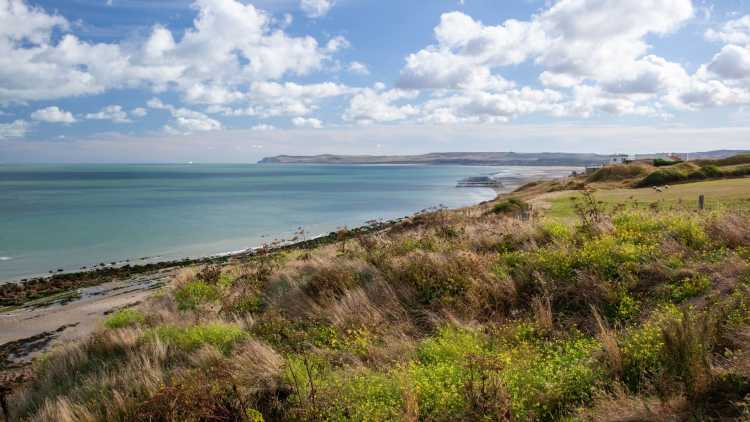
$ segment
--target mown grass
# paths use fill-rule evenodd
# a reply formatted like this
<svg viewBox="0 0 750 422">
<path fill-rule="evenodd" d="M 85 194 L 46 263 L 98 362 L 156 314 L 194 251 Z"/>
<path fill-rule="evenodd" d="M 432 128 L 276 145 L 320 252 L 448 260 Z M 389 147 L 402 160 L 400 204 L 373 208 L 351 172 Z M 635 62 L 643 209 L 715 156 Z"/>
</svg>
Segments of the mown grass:
<svg viewBox="0 0 750 422">
<path fill-rule="evenodd" d="M 706 209 L 711 210 L 721 209 L 734 210 L 750 210 L 750 178 L 741 178 L 674 185 L 660 192 L 651 188 L 598 190 L 594 192 L 594 197 L 611 211 L 616 207 L 620 207 L 644 209 L 655 207 L 665 210 L 671 209 L 688 211 L 698 209 L 698 195 L 704 195 Z M 582 192 L 561 192 L 548 194 L 548 198 L 543 201 L 549 208 L 545 213 L 548 217 L 570 221 L 574 220 L 576 212 L 576 206 L 581 202 Z"/>
<path fill-rule="evenodd" d="M 740 417 L 750 403 L 750 228 L 748 216 L 728 205 L 700 213 L 678 207 L 631 205 L 617 190 L 583 197 L 565 214 L 553 208 L 544 218 L 521 221 L 512 213 L 495 212 L 495 203 L 463 210 L 426 213 L 383 231 L 304 253 L 269 255 L 232 267 L 182 271 L 166 294 L 153 298 L 140 308 L 117 311 L 105 323 L 106 329 L 84 342 L 51 354 L 37 364 L 35 379 L 11 400 L 13 415 L 30 420 L 357 420 L 361 421 L 610 420 L 615 416 L 631 420 L 723 420 Z M 709 201 L 741 200 L 746 181 L 721 181 L 719 185 L 677 186 L 667 192 L 705 191 Z M 647 196 L 653 191 L 630 191 L 628 195 Z M 574 202 L 563 196 L 553 201 Z"/>
</svg>

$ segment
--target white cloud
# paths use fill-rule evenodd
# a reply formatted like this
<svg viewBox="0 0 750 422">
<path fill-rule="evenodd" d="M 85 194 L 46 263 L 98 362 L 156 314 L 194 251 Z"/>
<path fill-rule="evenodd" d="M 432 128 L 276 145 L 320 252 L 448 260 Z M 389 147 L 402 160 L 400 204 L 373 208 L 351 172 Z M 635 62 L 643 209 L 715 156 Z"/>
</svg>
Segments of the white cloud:
<svg viewBox="0 0 750 422">
<path fill-rule="evenodd" d="M 280 29 L 276 20 L 263 11 L 237 0 L 194 0 L 192 4 L 198 13 L 193 25 L 177 41 L 169 29 L 156 25 L 143 43 L 132 42 L 120 44 L 88 43 L 67 32 L 71 26 L 64 18 L 50 14 L 39 8 L 28 7 L 22 0 L 0 0 L 0 78 L 3 82 L 0 92 L 0 103 L 30 101 L 101 93 L 113 88 L 140 86 L 150 87 L 156 91 L 175 88 L 188 102 L 220 104 L 241 100 L 246 95 L 242 88 L 255 81 L 274 80 L 289 75 L 305 75 L 322 68 L 332 53 L 348 44 L 344 38 L 338 36 L 322 48 L 311 36 L 290 36 Z M 53 30 L 63 32 L 62 37 L 52 37 Z"/>
<path fill-rule="evenodd" d="M 14 122 L 8 123 L 0 123 L 0 139 L 15 138 L 23 137 L 28 131 L 29 127 L 29 123 L 23 120 L 15 120 Z"/>
<path fill-rule="evenodd" d="M 370 72 L 367 66 L 363 63 L 356 61 L 352 61 L 354 62 L 351 62 L 348 68 L 349 72 L 361 75 L 368 75 L 371 73 Z"/>
<path fill-rule="evenodd" d="M 735 45 L 725 45 L 719 53 L 714 56 L 711 62 L 707 65 L 707 70 L 721 78 L 728 79 L 741 79 L 750 78 L 750 49 L 747 47 L 742 47 Z"/>
<path fill-rule="evenodd" d="M 460 12 L 442 14 L 440 23 L 435 29 L 435 36 L 438 43 L 408 56 L 398 84 L 403 88 L 417 89 L 436 88 L 458 88 L 479 73 L 483 75 L 489 74 L 489 68 L 521 63 L 534 54 L 538 53 L 546 44 L 545 35 L 538 24 L 531 22 L 524 22 L 509 20 L 499 26 L 487 26 Z"/>
<path fill-rule="evenodd" d="M 56 106 L 51 106 L 45 108 L 34 111 L 31 115 L 31 117 L 33 120 L 51 123 L 61 123 L 68 124 L 76 122 L 75 118 L 70 112 L 62 110 Z"/>
<path fill-rule="evenodd" d="M 244 100 L 251 102 L 252 106 L 236 108 L 214 105 L 206 110 L 210 113 L 220 113 L 227 116 L 254 116 L 259 117 L 296 116 L 308 115 L 318 108 L 318 103 L 324 99 L 351 95 L 359 90 L 345 85 L 328 82 L 312 84 L 299 84 L 292 82 L 281 83 L 269 81 L 260 81 L 252 84 Z"/>
<path fill-rule="evenodd" d="M 93 120 L 109 120 L 115 123 L 129 123 L 132 121 L 128 118 L 128 114 L 123 110 L 121 106 L 117 105 L 110 105 L 100 110 L 99 112 L 86 114 L 86 119 Z"/>
<path fill-rule="evenodd" d="M 132 109 L 130 112 L 131 115 L 138 118 L 141 118 L 146 116 L 148 112 L 146 108 L 140 107 L 139 107 Z"/>
<path fill-rule="evenodd" d="M 311 18 L 318 18 L 326 15 L 334 5 L 335 1 L 333 0 L 300 0 L 300 7 L 307 16 Z"/>
<path fill-rule="evenodd" d="M 707 40 L 714 41 L 721 41 L 728 44 L 750 44 L 750 15 L 745 15 L 740 18 L 726 22 L 718 29 L 709 29 L 704 33 Z"/>
<path fill-rule="evenodd" d="M 398 83 L 398 87 L 431 91 L 433 98 L 424 104 L 420 120 L 440 123 L 474 121 L 488 122 L 505 121 L 515 116 L 540 112 L 556 115 L 590 116 L 599 112 L 616 114 L 663 115 L 658 101 L 670 93 L 683 89 L 691 83 L 691 77 L 681 65 L 648 53 L 650 47 L 645 40 L 650 34 L 663 35 L 675 31 L 695 14 L 691 0 L 655 0 L 646 2 L 611 0 L 559 0 L 527 21 L 508 20 L 498 25 L 486 25 L 461 12 L 444 13 L 434 31 L 436 43 L 408 56 Z M 501 70 L 525 62 L 532 62 L 542 68 L 539 79 L 543 86 L 564 91 L 541 90 L 518 86 L 502 77 Z"/>
<path fill-rule="evenodd" d="M 151 109 L 160 109 L 169 111 L 174 119 L 173 125 L 166 125 L 163 130 L 168 134 L 183 134 L 204 131 L 213 131 L 223 129 L 221 122 L 211 118 L 203 113 L 185 108 L 179 108 L 168 104 L 164 104 L 159 98 L 153 98 L 146 103 Z"/>
<path fill-rule="evenodd" d="M 499 93 L 495 93 L 479 91 L 467 91 L 462 93 L 441 98 L 431 99 L 424 104 L 422 121 L 436 123 L 460 123 L 464 122 L 479 123 L 489 123 L 506 122 L 518 115 L 540 112 L 554 112 L 558 107 L 562 97 L 558 92 L 551 90 L 536 90 L 525 87 L 521 89 L 514 89 Z"/>
<path fill-rule="evenodd" d="M 251 130 L 256 131 L 269 131 L 276 130 L 276 127 L 272 125 L 264 124 L 259 124 L 252 127 Z"/>
<path fill-rule="evenodd" d="M 319 129 L 323 127 L 323 123 L 318 119 L 314 118 L 309 118 L 297 117 L 291 120 L 292 123 L 295 127 Z"/>
<path fill-rule="evenodd" d="M 395 102 L 406 99 L 414 99 L 419 93 L 415 91 L 407 91 L 396 89 L 385 91 L 378 91 L 371 89 L 365 89 L 353 96 L 348 107 L 343 116 L 344 120 L 362 123 L 383 122 L 388 122 L 402 120 L 408 117 L 418 114 L 419 110 L 415 107 L 411 105 L 396 105 Z"/>
</svg>

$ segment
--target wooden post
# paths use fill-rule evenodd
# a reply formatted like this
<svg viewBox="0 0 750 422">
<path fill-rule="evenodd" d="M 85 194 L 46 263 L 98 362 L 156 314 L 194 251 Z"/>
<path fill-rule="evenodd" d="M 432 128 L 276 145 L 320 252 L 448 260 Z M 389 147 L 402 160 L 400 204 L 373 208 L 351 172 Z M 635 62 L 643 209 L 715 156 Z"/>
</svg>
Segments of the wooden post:
<svg viewBox="0 0 750 422">
<path fill-rule="evenodd" d="M 705 197 L 702 193 L 700 196 L 699 194 L 699 208 L 700 210 L 704 210 L 705 208 Z"/>
</svg>

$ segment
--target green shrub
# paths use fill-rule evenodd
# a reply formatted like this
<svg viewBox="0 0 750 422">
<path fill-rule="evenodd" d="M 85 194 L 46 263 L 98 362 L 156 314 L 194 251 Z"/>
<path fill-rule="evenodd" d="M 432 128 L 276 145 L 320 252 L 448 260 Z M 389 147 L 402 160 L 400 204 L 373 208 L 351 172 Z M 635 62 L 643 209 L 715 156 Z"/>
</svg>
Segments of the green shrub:
<svg viewBox="0 0 750 422">
<path fill-rule="evenodd" d="M 248 336 L 239 325 L 219 322 L 202 324 L 186 327 L 179 327 L 172 325 L 168 325 L 160 326 L 154 329 L 153 334 L 167 344 L 172 344 L 185 351 L 191 351 L 196 349 L 205 344 L 209 344 L 214 346 L 225 354 L 230 352 L 235 344 Z"/>
<path fill-rule="evenodd" d="M 613 236 L 608 235 L 601 238 L 587 242 L 581 247 L 578 253 L 576 266 L 579 268 L 592 270 L 609 279 L 617 279 L 635 271 L 639 264 L 651 261 L 656 251 L 656 246 L 645 244 L 638 244 L 620 240 Z"/>
<path fill-rule="evenodd" d="M 201 305 L 216 301 L 220 298 L 220 292 L 217 287 L 200 280 L 189 282 L 177 289 L 175 293 L 175 300 L 180 311 L 195 310 Z"/>
<path fill-rule="evenodd" d="M 483 265 L 473 254 L 440 254 L 416 252 L 408 255 L 391 270 L 393 278 L 413 287 L 417 293 L 417 299 L 423 304 L 428 305 L 438 302 L 449 304 L 457 302 L 467 294 L 472 286 L 473 280 L 484 277 Z M 490 282 L 488 279 L 480 282 Z"/>
<path fill-rule="evenodd" d="M 653 161 L 653 165 L 657 167 L 671 166 L 677 164 L 681 162 L 680 160 L 668 160 L 659 158 L 654 160 Z"/>
<path fill-rule="evenodd" d="M 711 280 L 706 274 L 700 274 L 682 280 L 678 283 L 670 285 L 671 299 L 676 302 L 680 302 L 697 296 L 703 293 L 709 289 L 711 285 Z"/>
<path fill-rule="evenodd" d="M 721 159 L 715 160 L 698 160 L 697 162 L 702 165 L 709 164 L 720 166 L 727 166 L 745 164 L 750 164 L 750 154 L 744 153 Z"/>
<path fill-rule="evenodd" d="M 466 410 L 467 405 L 464 390 L 469 374 L 466 364 L 468 356 L 483 354 L 485 341 L 482 335 L 473 331 L 449 327 L 441 329 L 435 337 L 425 340 L 420 346 L 417 353 L 418 357 L 416 361 L 411 363 L 407 372 L 417 398 L 420 415 L 427 420 L 449 420 L 459 418 Z"/>
<path fill-rule="evenodd" d="M 648 172 L 648 167 L 636 164 L 629 164 L 625 165 L 608 165 L 601 168 L 589 176 L 586 181 L 590 183 L 595 182 L 620 181 L 640 177 Z"/>
<path fill-rule="evenodd" d="M 401 382 L 396 371 L 380 372 L 362 368 L 335 368 L 326 360 L 316 355 L 290 355 L 284 374 L 284 382 L 294 387 L 294 392 L 286 404 L 291 407 L 291 419 L 312 420 L 393 421 L 401 420 L 402 401 Z"/>
<path fill-rule="evenodd" d="M 263 300 L 260 296 L 256 295 L 249 294 L 238 298 L 233 302 L 229 308 L 230 312 L 238 314 L 259 313 L 265 309 L 265 304 Z"/>
<path fill-rule="evenodd" d="M 112 329 L 122 328 L 124 327 L 141 324 L 145 321 L 145 315 L 140 311 L 135 309 L 127 308 L 118 310 L 107 318 L 104 323 L 107 328 Z"/>
<path fill-rule="evenodd" d="M 689 180 L 689 173 L 675 168 L 662 168 L 651 173 L 640 181 L 637 185 L 639 187 L 646 187 L 666 185 L 667 184 L 683 182 Z"/>
<path fill-rule="evenodd" d="M 494 205 L 493 210 L 494 214 L 515 214 L 520 213 L 529 209 L 529 205 L 520 199 L 511 197 L 500 202 Z"/>
<path fill-rule="evenodd" d="M 664 369 L 664 341 L 662 333 L 663 328 L 670 322 L 680 317 L 680 311 L 672 305 L 667 305 L 656 310 L 649 321 L 639 326 L 630 328 L 625 334 L 620 342 L 623 364 L 623 382 L 633 391 L 637 391 L 648 383 L 657 379 Z"/>
<path fill-rule="evenodd" d="M 550 220 L 546 220 L 540 224 L 539 229 L 542 234 L 543 235 L 553 241 L 560 241 L 564 242 L 573 240 L 574 232 L 570 226 L 558 221 Z"/>
<path fill-rule="evenodd" d="M 597 384 L 603 377 L 603 371 L 595 365 L 594 353 L 601 347 L 596 340 L 589 338 L 580 338 L 535 344 L 525 343 L 500 353 L 499 360 L 505 364 L 500 376 L 510 396 L 513 415 L 520 420 L 556 420 L 580 404 L 589 400 Z"/>
<path fill-rule="evenodd" d="M 623 379 L 626 384 L 632 391 L 636 391 L 650 379 L 655 378 L 662 368 L 661 356 L 664 344 L 661 333 L 661 328 L 658 324 L 649 323 L 640 327 L 631 329 L 626 335 L 621 345 L 621 349 L 623 357 Z"/>
<path fill-rule="evenodd" d="M 716 178 L 724 176 L 724 174 L 718 166 L 714 165 L 706 165 L 701 168 L 700 173 L 701 178 Z"/>
</svg>

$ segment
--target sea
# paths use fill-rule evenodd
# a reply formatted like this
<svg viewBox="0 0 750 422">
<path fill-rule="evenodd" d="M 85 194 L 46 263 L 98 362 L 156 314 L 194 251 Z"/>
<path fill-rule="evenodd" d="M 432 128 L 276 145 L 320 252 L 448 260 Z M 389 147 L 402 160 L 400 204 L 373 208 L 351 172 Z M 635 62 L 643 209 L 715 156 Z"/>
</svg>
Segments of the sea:
<svg viewBox="0 0 750 422">
<path fill-rule="evenodd" d="M 519 167 L 399 165 L 291 165 L 269 164 L 77 164 L 73 165 L 43 164 L 26 165 L 0 164 L 0 282 L 14 281 L 60 271 L 71 272 L 101 264 L 135 264 L 219 255 L 238 252 L 280 239 L 288 239 L 301 229 L 308 238 L 328 233 L 344 226 L 355 227 L 371 220 L 400 218 L 433 207 L 462 207 L 494 198 L 497 192 L 488 188 L 457 188 L 457 181 L 468 177 L 489 176 L 501 179 L 508 190 L 530 179 L 568 175 L 572 169 L 564 167 Z"/>
</svg>

